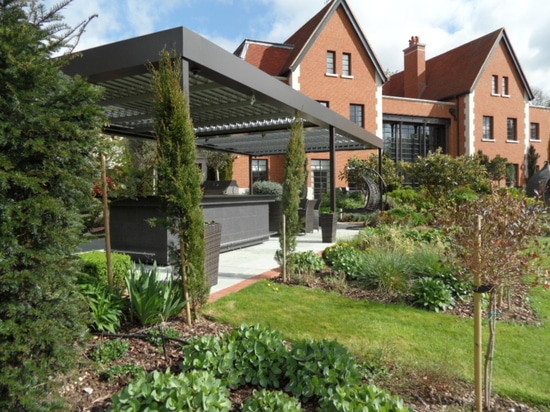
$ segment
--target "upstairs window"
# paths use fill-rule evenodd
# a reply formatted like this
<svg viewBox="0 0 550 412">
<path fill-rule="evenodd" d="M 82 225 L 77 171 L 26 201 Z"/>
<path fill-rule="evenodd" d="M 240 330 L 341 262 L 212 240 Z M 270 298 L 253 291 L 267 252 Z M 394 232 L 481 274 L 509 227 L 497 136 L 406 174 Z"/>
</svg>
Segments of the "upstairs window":
<svg viewBox="0 0 550 412">
<path fill-rule="evenodd" d="M 492 116 L 491 116 L 483 116 L 483 140 L 494 140 L 493 118 Z"/>
<path fill-rule="evenodd" d="M 351 54 L 349 53 L 344 53 L 342 57 L 342 75 L 345 77 L 350 77 L 352 76 L 351 65 Z"/>
<path fill-rule="evenodd" d="M 503 76 L 502 79 L 502 95 L 505 96 L 509 96 L 509 78 L 505 76 Z"/>
<path fill-rule="evenodd" d="M 329 101 L 318 101 L 318 103 L 319 103 L 323 106 L 328 108 L 330 107 L 329 105 Z"/>
<path fill-rule="evenodd" d="M 360 104 L 350 104 L 350 120 L 362 127 L 364 127 L 364 105 Z"/>
<path fill-rule="evenodd" d="M 335 61 L 336 53 L 333 51 L 327 51 L 326 64 L 326 73 L 330 75 L 335 75 L 336 73 L 336 65 Z"/>
<path fill-rule="evenodd" d="M 539 123 L 531 123 L 530 126 L 530 140 L 533 141 L 540 141 L 540 128 Z"/>
<path fill-rule="evenodd" d="M 493 75 L 492 78 L 492 94 L 495 95 L 499 95 L 499 82 L 498 77 L 497 75 Z"/>
<path fill-rule="evenodd" d="M 517 119 L 513 118 L 508 118 L 507 121 L 507 140 L 510 141 L 517 141 Z"/>
</svg>

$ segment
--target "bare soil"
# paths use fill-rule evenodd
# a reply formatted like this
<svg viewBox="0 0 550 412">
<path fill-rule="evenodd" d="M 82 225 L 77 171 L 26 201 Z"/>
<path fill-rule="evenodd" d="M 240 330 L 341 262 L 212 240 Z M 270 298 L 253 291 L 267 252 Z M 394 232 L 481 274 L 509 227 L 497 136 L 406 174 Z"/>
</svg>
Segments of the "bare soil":
<svg viewBox="0 0 550 412">
<path fill-rule="evenodd" d="M 123 364 L 132 363 L 143 367 L 148 371 L 170 369 L 177 373 L 184 356 L 181 342 L 194 336 L 218 335 L 232 331 L 230 326 L 203 319 L 197 320 L 192 326 L 188 326 L 183 318 L 179 318 L 165 325 L 178 330 L 180 334 L 180 340 L 169 341 L 166 345 L 165 351 L 144 339 L 148 329 L 128 324 L 116 336 L 96 336 L 89 342 L 90 346 L 80 368 L 63 387 L 62 393 L 71 406 L 71 411 L 84 411 L 97 412 L 108 411 L 111 406 L 111 397 L 122 390 L 131 381 L 129 376 L 119 376 L 109 380 L 105 375 L 106 366 L 102 368 L 88 358 L 90 351 L 101 341 L 118 337 L 126 339 L 130 344 L 130 352 L 113 364 Z M 388 373 L 378 384 L 403 398 L 416 411 L 471 411 L 474 404 L 474 390 L 471 383 L 452 380 L 436 372 L 400 371 L 390 365 Z M 528 304 L 527 288 L 511 299 L 512 304 L 510 308 L 502 311 L 501 320 L 524 323 L 535 323 L 539 321 Z M 367 299 L 391 304 L 404 301 L 372 291 L 350 288 L 341 294 L 353 299 Z M 492 411 L 537 411 L 513 400 L 499 397 L 494 395 Z M 232 392 L 233 411 L 240 411 L 241 402 L 251 395 L 253 388 L 249 387 Z M 456 316 L 465 317 L 472 316 L 472 302 L 461 302 L 452 311 Z M 329 287 L 320 276 L 312 287 Z M 302 405 L 306 411 L 316 411 L 315 404 Z"/>
</svg>

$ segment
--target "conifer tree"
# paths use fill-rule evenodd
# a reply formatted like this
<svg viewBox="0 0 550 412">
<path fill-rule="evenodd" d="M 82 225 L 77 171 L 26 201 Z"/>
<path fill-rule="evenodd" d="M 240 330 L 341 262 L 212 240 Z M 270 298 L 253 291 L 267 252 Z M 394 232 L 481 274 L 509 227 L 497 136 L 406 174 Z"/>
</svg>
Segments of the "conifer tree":
<svg viewBox="0 0 550 412">
<path fill-rule="evenodd" d="M 92 158 L 102 122 L 102 108 L 95 103 L 99 98 L 99 91 L 81 78 L 70 78 L 60 71 L 89 20 L 74 29 L 63 24 L 60 12 L 71 1 L 65 1 L 48 10 L 36 1 L 2 0 L 0 4 L 0 329 L 0 410 L 21 411 L 54 410 L 61 407 L 55 387 L 75 363 L 86 335 L 86 308 L 75 286 L 76 265 L 71 257 L 78 247 L 83 229 L 83 212 L 93 204 L 92 190 L 96 175 Z"/>
<path fill-rule="evenodd" d="M 187 319 L 189 323 L 196 317 L 199 306 L 206 302 L 209 292 L 209 288 L 204 270 L 205 249 L 203 212 L 201 207 L 202 195 L 201 185 L 202 175 L 196 163 L 196 139 L 189 111 L 187 99 L 182 89 L 182 80 L 181 57 L 172 55 L 167 51 L 163 51 L 158 70 L 153 69 L 154 107 L 154 126 L 157 139 L 158 179 L 158 189 L 166 217 L 164 224 L 169 230 L 178 235 L 179 243 L 171 255 L 171 262 L 181 275 L 185 295 L 191 305 L 187 312 Z"/>
<path fill-rule="evenodd" d="M 299 209 L 300 201 L 306 176 L 306 172 L 304 166 L 307 160 L 305 149 L 303 124 L 301 120 L 295 119 L 292 124 L 290 139 L 288 143 L 284 174 L 283 191 L 281 200 L 283 213 L 286 217 L 286 236 L 280 236 L 280 246 L 279 257 L 282 257 L 281 253 L 285 250 L 287 258 L 295 251 L 297 243 L 297 236 L 300 232 L 302 227 L 302 223 L 299 216 Z M 281 227 L 280 233 L 284 233 Z M 286 274 L 284 276 L 286 280 Z"/>
</svg>

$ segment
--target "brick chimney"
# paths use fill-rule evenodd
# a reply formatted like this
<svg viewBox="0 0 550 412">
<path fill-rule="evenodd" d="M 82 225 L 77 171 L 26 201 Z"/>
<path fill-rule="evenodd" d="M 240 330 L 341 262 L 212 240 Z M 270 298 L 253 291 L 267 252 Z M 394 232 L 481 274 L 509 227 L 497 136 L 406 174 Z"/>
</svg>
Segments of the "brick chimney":
<svg viewBox="0 0 550 412">
<path fill-rule="evenodd" d="M 409 42 L 409 47 L 404 50 L 404 96 L 411 98 L 420 98 L 426 86 L 426 70 L 425 45 L 419 43 L 419 36 L 412 36 Z"/>
</svg>

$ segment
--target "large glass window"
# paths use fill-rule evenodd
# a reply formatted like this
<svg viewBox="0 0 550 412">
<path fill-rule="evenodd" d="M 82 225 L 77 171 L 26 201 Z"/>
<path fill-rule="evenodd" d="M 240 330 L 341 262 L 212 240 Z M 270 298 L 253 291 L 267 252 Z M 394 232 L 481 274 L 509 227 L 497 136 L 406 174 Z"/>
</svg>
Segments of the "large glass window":
<svg viewBox="0 0 550 412">
<path fill-rule="evenodd" d="M 259 181 L 268 181 L 268 163 L 267 159 L 252 159 L 251 164 L 252 183 Z"/>
<path fill-rule="evenodd" d="M 507 121 L 507 140 L 510 141 L 517 141 L 517 119 L 513 118 L 508 118 Z"/>
<path fill-rule="evenodd" d="M 362 127 L 364 127 L 364 105 L 360 104 L 350 104 L 350 120 Z"/>
<path fill-rule="evenodd" d="M 336 74 L 336 66 L 335 61 L 336 53 L 333 51 L 327 51 L 326 71 L 327 74 L 332 74 L 330 75 Z"/>
<path fill-rule="evenodd" d="M 493 140 L 494 138 L 493 117 L 491 116 L 483 116 L 483 139 L 486 140 Z"/>
<path fill-rule="evenodd" d="M 328 192 L 331 184 L 330 179 L 330 161 L 323 159 L 313 159 L 311 162 L 311 168 L 313 176 L 313 183 L 314 197 L 317 199 L 321 198 L 324 194 Z"/>
<path fill-rule="evenodd" d="M 426 156 L 430 151 L 433 152 L 440 148 L 446 153 L 447 151 L 447 133 L 448 121 L 441 119 L 430 119 L 430 122 L 420 118 L 415 122 L 416 119 L 410 117 L 399 121 L 399 116 L 391 116 L 394 120 L 384 119 L 384 150 L 393 160 L 398 161 L 414 162 L 420 157 Z"/>
</svg>

